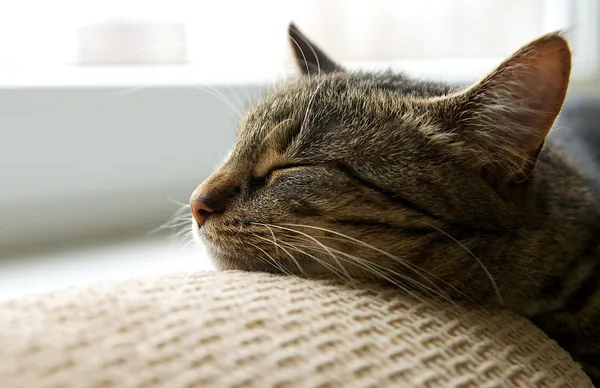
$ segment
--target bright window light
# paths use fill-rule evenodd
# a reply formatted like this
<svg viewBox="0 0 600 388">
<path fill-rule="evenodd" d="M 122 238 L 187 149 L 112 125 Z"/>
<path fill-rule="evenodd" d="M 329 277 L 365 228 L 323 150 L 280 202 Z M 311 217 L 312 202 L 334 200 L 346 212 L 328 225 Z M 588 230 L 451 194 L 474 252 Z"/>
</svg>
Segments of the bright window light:
<svg viewBox="0 0 600 388">
<path fill-rule="evenodd" d="M 516 48 L 540 34 L 559 29 L 567 30 L 575 48 L 575 77 L 595 76 L 599 67 L 599 32 L 600 4 L 594 0 L 426 0 L 414 1 L 384 0 L 376 1 L 310 0 L 299 2 L 256 0 L 251 1 L 135 0 L 21 0 L 4 4 L 0 10 L 0 86 L 7 86 L 81 83 L 88 84 L 167 84 L 245 82 L 269 79 L 290 73 L 292 65 L 285 31 L 289 21 L 294 20 L 303 31 L 333 56 L 349 66 L 397 67 L 420 76 L 464 80 L 479 76 Z"/>
</svg>

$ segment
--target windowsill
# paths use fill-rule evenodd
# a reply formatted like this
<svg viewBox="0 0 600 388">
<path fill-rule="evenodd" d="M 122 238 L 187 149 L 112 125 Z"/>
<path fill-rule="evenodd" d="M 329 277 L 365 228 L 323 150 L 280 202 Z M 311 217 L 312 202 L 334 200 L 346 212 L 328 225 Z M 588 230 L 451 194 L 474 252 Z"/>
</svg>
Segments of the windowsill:
<svg viewBox="0 0 600 388">
<path fill-rule="evenodd" d="M 166 240 L 159 239 L 151 240 L 146 239 L 103 245 L 99 245 L 48 253 L 42 252 L 25 256 L 3 257 L 0 261 L 0 301 L 16 298 L 27 295 L 47 292 L 57 289 L 74 286 L 83 286 L 94 283 L 115 281 L 132 277 L 150 276 L 180 272 L 214 271 L 214 267 L 204 250 L 196 244 L 170 243 Z"/>
<path fill-rule="evenodd" d="M 67 66 L 40 69 L 36 68 L 0 68 L 0 88 L 8 89 L 21 88 L 60 88 L 115 87 L 136 88 L 170 86 L 227 85 L 251 85 L 270 84 L 274 81 L 295 74 L 290 70 L 285 71 L 282 66 L 253 67 L 246 63 L 233 66 L 199 66 L 193 65 L 171 66 L 87 66 L 83 67 Z M 422 79 L 439 80 L 458 83 L 474 81 L 493 69 L 501 62 L 502 58 L 472 58 L 464 59 L 417 60 L 354 62 L 344 64 L 348 69 L 359 70 L 379 70 L 394 69 Z M 573 76 L 575 80 L 588 78 L 594 74 L 593 66 L 575 62 Z"/>
<path fill-rule="evenodd" d="M 237 72 L 233 70 L 183 65 L 179 66 L 86 66 L 79 67 L 70 66 L 47 68 L 42 71 L 38 69 L 9 69 L 0 72 L 0 88 L 8 89 L 25 88 L 136 88 L 140 87 L 183 86 L 237 84 L 252 84 L 270 82 L 277 73 L 274 69 L 261 70 L 253 73 L 245 72 Z"/>
</svg>

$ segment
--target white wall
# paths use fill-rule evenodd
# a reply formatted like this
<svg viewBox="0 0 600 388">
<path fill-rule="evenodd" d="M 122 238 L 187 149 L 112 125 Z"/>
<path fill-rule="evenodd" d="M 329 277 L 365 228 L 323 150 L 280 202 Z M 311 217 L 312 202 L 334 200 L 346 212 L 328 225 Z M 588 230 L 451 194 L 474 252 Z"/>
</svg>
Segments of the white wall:
<svg viewBox="0 0 600 388">
<path fill-rule="evenodd" d="M 225 156 L 235 137 L 237 116 L 232 109 L 211 94 L 191 87 L 151 88 L 129 93 L 117 88 L 20 89 L 0 90 L 0 256 L 10 248 L 68 238 L 116 233 L 121 229 L 132 228 L 141 236 L 165 221 L 177 207 L 167 197 L 186 202 L 191 192 Z M 250 86 L 242 88 L 219 88 L 239 109 L 240 105 L 233 92 L 243 101 L 255 98 L 263 87 Z"/>
</svg>

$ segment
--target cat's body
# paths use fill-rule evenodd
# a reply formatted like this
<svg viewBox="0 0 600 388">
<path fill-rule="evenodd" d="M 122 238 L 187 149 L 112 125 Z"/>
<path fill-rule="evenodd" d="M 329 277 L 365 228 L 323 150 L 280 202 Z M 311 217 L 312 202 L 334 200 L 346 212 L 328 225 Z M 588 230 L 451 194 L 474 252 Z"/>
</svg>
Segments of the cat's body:
<svg viewBox="0 0 600 388">
<path fill-rule="evenodd" d="M 541 253 L 531 262 L 543 268 L 542 276 L 535 277 L 527 284 L 536 285 L 538 294 L 531 302 L 526 300 L 510 307 L 527 316 L 572 354 L 583 366 L 596 385 L 600 384 L 600 144 L 600 121 L 593 120 L 594 116 L 598 117 L 600 112 L 587 110 L 585 106 L 577 106 L 579 117 L 566 115 L 557 122 L 556 131 L 551 132 L 538 162 L 539 185 L 533 185 L 532 191 L 536 194 L 539 213 L 545 212 L 552 215 L 538 227 L 548 232 Z M 595 121 L 597 128 L 589 127 Z"/>
<path fill-rule="evenodd" d="M 556 147 L 562 150 L 566 153 L 577 163 L 579 172 L 587 176 L 592 180 L 592 184 L 600 185 L 600 99 L 596 96 L 583 95 L 570 97 L 555 125 L 556 129 L 549 134 L 549 141 Z"/>
<path fill-rule="evenodd" d="M 330 273 L 349 278 L 369 278 L 391 283 L 405 290 L 481 303 L 499 303 L 530 318 L 574 355 L 597 384 L 600 379 L 600 192 L 594 177 L 594 157 L 562 146 L 564 138 L 552 135 L 543 143 L 563 103 L 570 71 L 570 54 L 566 42 L 558 35 L 549 35 L 523 48 L 480 83 L 463 90 L 444 84 L 421 82 L 397 73 L 348 73 L 338 66 L 291 27 L 299 62 L 321 72 L 275 87 L 242 121 L 237 142 L 229 160 L 194 192 L 191 201 L 199 237 L 206 243 L 220 268 L 290 272 L 309 276 Z"/>
</svg>

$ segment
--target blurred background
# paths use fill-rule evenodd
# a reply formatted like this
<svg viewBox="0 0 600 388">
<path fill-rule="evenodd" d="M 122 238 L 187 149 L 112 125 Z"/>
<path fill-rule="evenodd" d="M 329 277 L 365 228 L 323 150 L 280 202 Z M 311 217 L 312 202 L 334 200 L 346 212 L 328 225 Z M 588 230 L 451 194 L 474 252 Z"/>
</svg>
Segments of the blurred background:
<svg viewBox="0 0 600 388">
<path fill-rule="evenodd" d="M 276 81 L 295 74 L 285 31 L 291 20 L 330 55 L 350 68 L 395 68 L 420 77 L 463 83 L 477 80 L 522 44 L 546 32 L 563 29 L 571 40 L 575 55 L 571 95 L 600 95 L 600 0 L 489 0 L 351 1 L 331 0 L 291 1 L 93 0 L 0 0 L 0 299 L 77 284 L 174 271 L 193 271 L 212 268 L 202 249 L 191 242 L 182 224 L 149 233 L 169 220 L 194 189 L 228 155 L 240 115 Z"/>
</svg>

